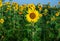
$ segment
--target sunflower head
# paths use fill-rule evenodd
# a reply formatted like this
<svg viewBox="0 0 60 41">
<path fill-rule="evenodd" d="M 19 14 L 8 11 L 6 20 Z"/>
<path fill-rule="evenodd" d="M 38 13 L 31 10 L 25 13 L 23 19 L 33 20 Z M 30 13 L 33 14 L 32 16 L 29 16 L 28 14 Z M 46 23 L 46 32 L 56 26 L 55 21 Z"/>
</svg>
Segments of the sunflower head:
<svg viewBox="0 0 60 41">
<path fill-rule="evenodd" d="M 2 7 L 2 1 L 0 1 L 0 7 Z"/>
<path fill-rule="evenodd" d="M 10 5 L 10 2 L 6 2 L 5 5 Z"/>
<path fill-rule="evenodd" d="M 15 4 L 13 7 L 14 10 L 17 11 L 19 6 L 17 5 L 19 4 Z"/>
<path fill-rule="evenodd" d="M 4 23 L 4 19 L 0 19 L 0 23 L 4 24 L 2 23 Z"/>
<path fill-rule="evenodd" d="M 42 10 L 42 6 L 40 5 L 38 5 L 39 10 Z"/>
<path fill-rule="evenodd" d="M 25 8 L 27 7 L 27 4 L 25 4 L 21 5 Z"/>
<path fill-rule="evenodd" d="M 37 22 L 39 18 L 39 14 L 37 10 L 28 9 L 28 14 L 26 14 L 26 19 L 29 23 L 30 22 L 36 23 Z"/>
<path fill-rule="evenodd" d="M 24 7 L 23 6 L 19 6 L 19 11 L 23 11 L 24 9 Z"/>
<path fill-rule="evenodd" d="M 57 3 L 60 4 L 60 2 Z"/>
<path fill-rule="evenodd" d="M 28 4 L 28 8 L 35 9 L 36 8 L 34 4 L 32 3 L 33 4 Z"/>
<path fill-rule="evenodd" d="M 55 16 L 59 16 L 59 12 L 58 11 L 55 15 Z"/>
<path fill-rule="evenodd" d="M 18 5 L 16 2 L 14 2 L 13 1 L 12 6 Z"/>
</svg>

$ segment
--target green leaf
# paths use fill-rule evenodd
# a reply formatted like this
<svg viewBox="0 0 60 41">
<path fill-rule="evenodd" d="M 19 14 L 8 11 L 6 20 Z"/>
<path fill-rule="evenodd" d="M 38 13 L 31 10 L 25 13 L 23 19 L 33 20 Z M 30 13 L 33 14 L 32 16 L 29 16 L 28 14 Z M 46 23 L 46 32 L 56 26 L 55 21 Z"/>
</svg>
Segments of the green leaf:
<svg viewBox="0 0 60 41">
<path fill-rule="evenodd" d="M 54 38 L 54 34 L 52 33 L 50 33 L 49 36 L 50 38 Z"/>
<path fill-rule="evenodd" d="M 26 38 L 24 38 L 23 41 L 28 41 L 28 39 Z"/>
</svg>

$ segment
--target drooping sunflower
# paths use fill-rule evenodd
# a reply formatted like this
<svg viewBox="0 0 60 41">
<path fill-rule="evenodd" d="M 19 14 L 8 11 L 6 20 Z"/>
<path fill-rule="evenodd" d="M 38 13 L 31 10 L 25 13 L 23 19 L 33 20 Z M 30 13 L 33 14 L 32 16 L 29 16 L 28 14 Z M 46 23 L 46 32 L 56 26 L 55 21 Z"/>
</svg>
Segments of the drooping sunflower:
<svg viewBox="0 0 60 41">
<path fill-rule="evenodd" d="M 28 14 L 26 14 L 26 19 L 29 23 L 30 22 L 36 23 L 37 22 L 39 18 L 39 14 L 37 10 L 33 9 L 28 9 Z"/>
</svg>

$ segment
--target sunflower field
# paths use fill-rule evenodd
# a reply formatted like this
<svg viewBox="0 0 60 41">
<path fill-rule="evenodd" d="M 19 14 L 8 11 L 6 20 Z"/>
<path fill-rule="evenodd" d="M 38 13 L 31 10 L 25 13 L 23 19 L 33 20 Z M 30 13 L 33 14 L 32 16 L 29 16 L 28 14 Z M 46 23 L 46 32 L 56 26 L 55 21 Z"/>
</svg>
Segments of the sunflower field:
<svg viewBox="0 0 60 41">
<path fill-rule="evenodd" d="M 58 2 L 58 5 L 52 6 L 50 6 L 50 2 L 49 2 L 46 4 L 42 4 L 42 5 L 39 3 L 36 5 L 32 3 L 30 4 L 23 4 L 21 5 L 16 2 L 8 1 L 10 2 L 5 2 L 1 0 L 0 1 L 0 41 L 60 41 L 60 2 Z"/>
</svg>

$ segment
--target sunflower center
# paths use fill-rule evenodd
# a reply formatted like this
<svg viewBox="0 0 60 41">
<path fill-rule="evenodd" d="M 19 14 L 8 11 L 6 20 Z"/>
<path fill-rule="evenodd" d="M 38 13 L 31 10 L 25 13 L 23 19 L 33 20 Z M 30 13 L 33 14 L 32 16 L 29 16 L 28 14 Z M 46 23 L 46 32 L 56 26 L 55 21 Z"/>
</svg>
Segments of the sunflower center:
<svg viewBox="0 0 60 41">
<path fill-rule="evenodd" d="M 33 19 L 36 17 L 35 13 L 30 13 L 30 18 Z"/>
</svg>

